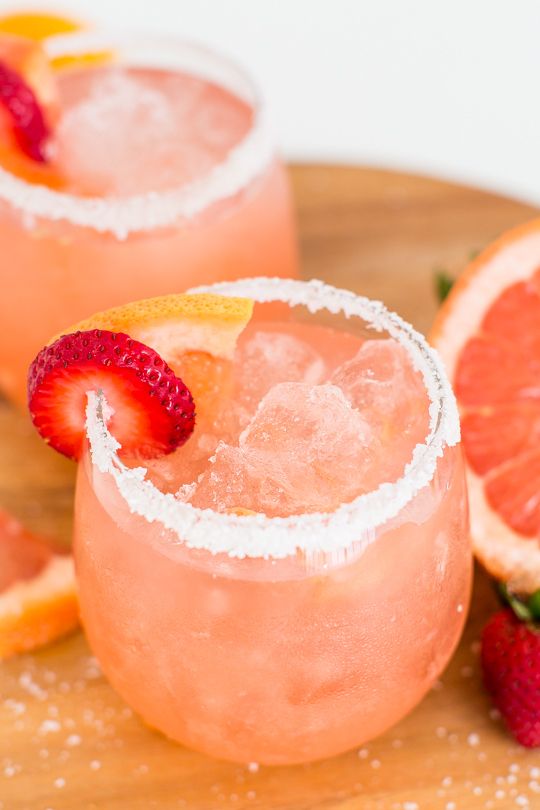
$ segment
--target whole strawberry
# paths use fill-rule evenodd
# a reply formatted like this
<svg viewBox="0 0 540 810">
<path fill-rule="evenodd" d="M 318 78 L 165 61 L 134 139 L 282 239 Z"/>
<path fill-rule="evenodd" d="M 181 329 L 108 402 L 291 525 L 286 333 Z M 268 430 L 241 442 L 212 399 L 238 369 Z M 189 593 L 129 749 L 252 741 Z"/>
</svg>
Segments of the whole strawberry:
<svg viewBox="0 0 540 810">
<path fill-rule="evenodd" d="M 540 747 L 540 624 L 539 619 L 540 592 L 536 592 L 526 603 L 506 593 L 510 606 L 496 613 L 485 626 L 482 636 L 481 658 L 485 685 L 508 728 L 518 742 L 527 747 Z"/>
</svg>

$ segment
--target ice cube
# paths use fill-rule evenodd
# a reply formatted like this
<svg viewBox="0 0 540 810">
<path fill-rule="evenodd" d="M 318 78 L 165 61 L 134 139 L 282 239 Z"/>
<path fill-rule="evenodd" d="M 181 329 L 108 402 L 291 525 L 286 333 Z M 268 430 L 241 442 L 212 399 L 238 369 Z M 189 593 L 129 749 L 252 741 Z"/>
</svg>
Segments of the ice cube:
<svg viewBox="0 0 540 810">
<path fill-rule="evenodd" d="M 69 107 L 58 124 L 55 140 L 56 158 L 69 182 L 85 189 L 87 193 L 130 193 L 138 190 L 138 180 L 147 163 L 158 164 L 161 159 L 159 143 L 174 138 L 174 120 L 168 99 L 156 89 L 148 87 L 121 69 L 96 72 L 83 98 Z"/>
<path fill-rule="evenodd" d="M 276 332 L 259 330 L 240 345 L 238 352 L 239 397 L 249 410 L 253 411 L 264 396 L 272 387 L 282 382 L 302 382 L 312 385 L 322 382 L 325 372 L 325 363 L 317 351 L 304 341 L 294 336 Z"/>
<path fill-rule="evenodd" d="M 407 351 L 394 339 L 366 340 L 354 358 L 346 362 L 333 373 L 330 381 L 340 388 L 354 407 L 359 409 L 372 428 L 381 443 L 381 467 L 387 480 L 393 480 L 402 473 L 404 466 L 411 458 L 414 447 L 426 438 L 429 424 L 428 401 L 422 377 L 413 367 Z"/>
<path fill-rule="evenodd" d="M 239 447 L 219 446 L 211 469 L 204 473 L 192 498 L 193 505 L 216 508 L 220 511 L 241 507 L 272 516 L 332 510 L 370 488 L 372 463 L 375 453 L 370 429 L 362 415 L 352 407 L 338 387 L 327 384 L 314 386 L 303 383 L 280 383 L 272 388 L 261 402 L 251 422 L 241 435 Z"/>
<path fill-rule="evenodd" d="M 64 113 L 55 131 L 54 157 L 69 186 L 80 193 L 99 195 L 125 195 L 156 191 L 180 186 L 208 173 L 244 135 L 250 124 L 252 113 L 248 105 L 218 86 L 192 75 L 154 70 L 108 67 L 100 70 L 67 74 L 61 84 Z"/>
</svg>

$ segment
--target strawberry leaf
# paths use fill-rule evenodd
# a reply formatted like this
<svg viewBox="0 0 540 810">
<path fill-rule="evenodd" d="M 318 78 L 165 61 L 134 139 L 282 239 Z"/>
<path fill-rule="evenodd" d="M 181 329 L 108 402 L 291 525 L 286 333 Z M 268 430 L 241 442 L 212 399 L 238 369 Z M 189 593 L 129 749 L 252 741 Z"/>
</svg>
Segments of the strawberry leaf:
<svg viewBox="0 0 540 810">
<path fill-rule="evenodd" d="M 439 303 L 442 303 L 446 298 L 450 292 L 454 284 L 454 280 L 448 275 L 446 271 L 441 269 L 442 270 L 435 270 L 435 287 L 436 293 Z"/>
</svg>

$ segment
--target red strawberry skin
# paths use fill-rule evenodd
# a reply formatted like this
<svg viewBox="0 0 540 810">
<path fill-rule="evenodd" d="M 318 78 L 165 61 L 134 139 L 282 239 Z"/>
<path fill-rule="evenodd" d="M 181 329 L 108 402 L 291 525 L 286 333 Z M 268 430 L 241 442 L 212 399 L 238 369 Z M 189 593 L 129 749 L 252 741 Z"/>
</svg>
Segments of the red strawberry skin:
<svg viewBox="0 0 540 810">
<path fill-rule="evenodd" d="M 481 659 L 485 685 L 492 697 L 495 706 L 501 713 L 509 730 L 520 744 L 527 747 L 540 747 L 540 628 L 519 620 L 511 609 L 507 608 L 496 613 L 489 621 L 483 631 L 482 638 Z"/>
<path fill-rule="evenodd" d="M 120 443 L 124 454 L 134 458 L 153 458 L 172 452 L 189 438 L 195 425 L 195 407 L 190 391 L 153 349 L 125 334 L 96 329 L 64 336 L 42 350 L 30 366 L 28 380 L 28 404 L 33 423 L 43 439 L 58 451 L 73 459 L 79 459 L 85 443 L 85 415 L 88 391 L 102 391 L 113 412 L 109 425 L 111 432 Z"/>
<path fill-rule="evenodd" d="M 47 162 L 46 151 L 46 144 L 50 135 L 50 131 L 36 96 L 33 91 L 20 75 L 5 63 L 0 60 L 0 101 L 9 115 L 15 137 L 22 151 L 34 161 L 42 163 Z"/>
</svg>

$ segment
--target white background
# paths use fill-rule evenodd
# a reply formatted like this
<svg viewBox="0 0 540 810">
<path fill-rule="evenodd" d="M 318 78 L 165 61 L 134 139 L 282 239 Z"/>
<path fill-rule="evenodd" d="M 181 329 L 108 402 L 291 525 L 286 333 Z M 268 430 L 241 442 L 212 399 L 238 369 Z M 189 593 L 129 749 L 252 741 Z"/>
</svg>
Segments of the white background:
<svg viewBox="0 0 540 810">
<path fill-rule="evenodd" d="M 403 168 L 445 176 L 540 203 L 540 0 L 289 0 L 30 0 L 24 3 L 0 3 L 0 9 L 43 6 L 118 26 L 167 32 L 204 41 L 241 60 L 263 87 L 271 108 L 276 138 L 288 158 L 348 162 Z"/>
</svg>

